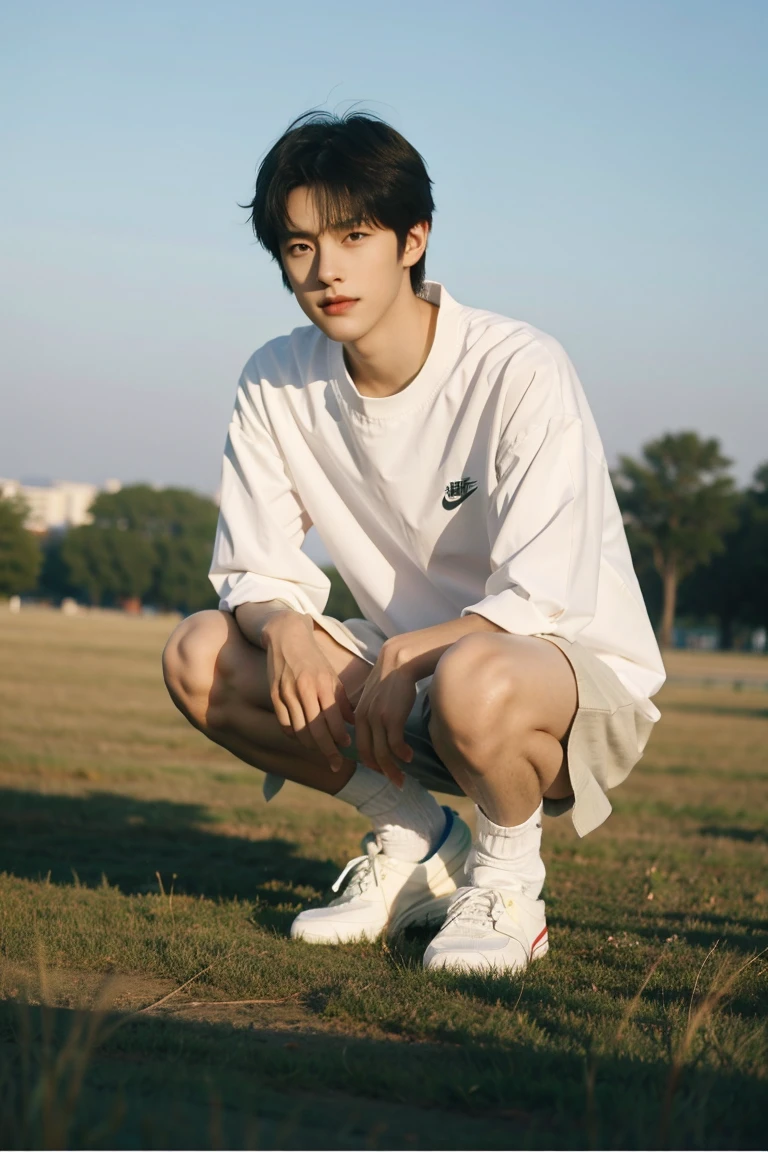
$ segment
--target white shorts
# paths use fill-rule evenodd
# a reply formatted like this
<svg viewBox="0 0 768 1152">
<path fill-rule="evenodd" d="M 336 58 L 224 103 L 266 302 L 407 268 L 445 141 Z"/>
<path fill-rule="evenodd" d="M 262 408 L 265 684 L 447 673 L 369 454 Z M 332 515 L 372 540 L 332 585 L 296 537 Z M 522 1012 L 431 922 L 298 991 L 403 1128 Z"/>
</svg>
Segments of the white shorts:
<svg viewBox="0 0 768 1152">
<path fill-rule="evenodd" d="M 570 811 L 575 829 L 583 837 L 606 820 L 612 809 L 606 792 L 622 783 L 642 756 L 655 722 L 645 714 L 641 702 L 632 697 L 613 671 L 592 652 L 577 642 L 549 634 L 537 634 L 561 649 L 573 667 L 578 689 L 578 708 L 564 745 L 573 793 L 568 798 L 543 801 L 545 814 L 556 816 Z M 428 727 L 431 714 L 429 692 L 432 676 L 418 682 L 416 699 L 405 726 L 405 737 L 414 754 L 410 764 L 397 760 L 404 773 L 415 778 L 430 790 L 457 795 L 464 793 L 434 749 Z M 365 659 L 374 660 L 386 636 L 368 620 L 350 619 L 340 626 Z M 346 727 L 353 744 L 341 750 L 344 756 L 358 760 L 354 725 Z M 268 777 L 264 793 L 269 799 L 283 783 L 279 778 Z M 341 625 L 333 620 L 335 629 Z"/>
</svg>

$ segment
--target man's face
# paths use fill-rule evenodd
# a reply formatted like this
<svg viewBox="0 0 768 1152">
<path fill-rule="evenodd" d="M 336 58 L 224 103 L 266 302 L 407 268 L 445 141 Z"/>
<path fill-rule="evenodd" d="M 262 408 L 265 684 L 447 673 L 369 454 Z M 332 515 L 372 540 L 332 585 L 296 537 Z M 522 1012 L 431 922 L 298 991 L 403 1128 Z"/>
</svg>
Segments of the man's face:
<svg viewBox="0 0 768 1152">
<path fill-rule="evenodd" d="M 414 256 L 414 243 L 406 243 L 406 252 L 399 254 L 396 232 L 357 221 L 350 221 L 336 229 L 318 234 L 318 216 L 311 191 L 305 187 L 298 187 L 291 192 L 286 203 L 290 232 L 280 246 L 283 267 L 300 306 L 309 319 L 332 340 L 346 342 L 358 341 L 374 328 L 404 290 L 411 291 L 408 269 L 421 256 L 421 250 Z"/>
</svg>

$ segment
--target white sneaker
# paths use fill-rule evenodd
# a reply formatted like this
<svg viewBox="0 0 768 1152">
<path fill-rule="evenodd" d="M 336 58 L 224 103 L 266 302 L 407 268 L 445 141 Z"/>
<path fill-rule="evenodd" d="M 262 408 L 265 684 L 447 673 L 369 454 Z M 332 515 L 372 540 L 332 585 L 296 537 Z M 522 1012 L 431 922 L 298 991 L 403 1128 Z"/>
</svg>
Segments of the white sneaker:
<svg viewBox="0 0 768 1152">
<path fill-rule="evenodd" d="M 464 867 L 471 844 L 471 830 L 452 810 L 446 808 L 446 830 L 437 849 L 427 860 L 417 863 L 401 861 L 382 852 L 381 845 L 374 833 L 369 833 L 362 842 L 367 854 L 351 860 L 332 887 L 337 892 L 348 875 L 350 879 L 342 895 L 325 907 L 307 910 L 298 915 L 291 926 L 291 937 L 313 943 L 336 944 L 358 939 L 375 940 L 384 930 L 390 935 L 413 923 L 440 924 L 464 877 Z"/>
<path fill-rule="evenodd" d="M 424 967 L 430 969 L 449 969 L 455 971 L 513 972 L 525 969 L 531 960 L 541 957 L 549 950 L 544 901 L 527 898 L 520 893 L 507 890 L 465 887 L 458 891 L 449 908 L 444 925 L 427 949 L 424 958 Z"/>
</svg>

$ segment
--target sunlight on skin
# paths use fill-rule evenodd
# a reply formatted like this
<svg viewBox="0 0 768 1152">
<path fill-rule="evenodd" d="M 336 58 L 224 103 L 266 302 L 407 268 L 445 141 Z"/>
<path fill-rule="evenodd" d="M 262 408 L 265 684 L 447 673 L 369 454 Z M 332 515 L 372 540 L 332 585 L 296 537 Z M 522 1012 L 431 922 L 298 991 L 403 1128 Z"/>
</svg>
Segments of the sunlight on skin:
<svg viewBox="0 0 768 1152">
<path fill-rule="evenodd" d="M 298 303 L 308 319 L 332 340 L 344 343 L 348 370 L 361 394 L 379 397 L 391 395 L 405 388 L 420 370 L 432 344 L 439 309 L 413 294 L 409 271 L 425 252 L 429 230 L 426 223 L 416 225 L 410 230 L 401 254 L 394 231 L 359 222 L 317 235 L 319 220 L 311 195 L 306 188 L 296 188 L 288 197 L 287 205 L 292 233 L 282 245 L 283 265 Z M 338 315 L 329 314 L 322 304 L 336 297 L 349 297 L 355 302 Z"/>
</svg>

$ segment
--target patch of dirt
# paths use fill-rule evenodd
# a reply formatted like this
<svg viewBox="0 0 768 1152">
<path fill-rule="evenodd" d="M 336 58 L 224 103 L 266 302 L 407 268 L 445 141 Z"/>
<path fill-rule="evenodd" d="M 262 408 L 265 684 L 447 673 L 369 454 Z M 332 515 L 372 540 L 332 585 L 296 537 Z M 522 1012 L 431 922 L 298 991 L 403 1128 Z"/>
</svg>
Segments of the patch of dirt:
<svg viewBox="0 0 768 1152">
<path fill-rule="evenodd" d="M 306 1040 L 327 1038 L 332 1035 L 344 1040 L 368 1038 L 407 1042 L 407 1038 L 386 1031 L 370 1024 L 326 1020 L 297 994 L 283 998 L 231 1000 L 216 997 L 214 990 L 196 988 L 195 982 L 184 988 L 174 981 L 138 974 L 103 973 L 53 967 L 42 975 L 20 965 L 5 964 L 0 971 L 0 1000 L 15 1000 L 35 1005 L 43 1003 L 51 1007 L 73 1010 L 97 1010 L 129 1014 L 138 1013 L 147 1017 L 170 1017 L 195 1023 L 220 1025 L 227 1024 L 237 1028 L 264 1030 L 265 1042 L 283 1043 L 299 1036 Z"/>
<path fill-rule="evenodd" d="M 51 1006 L 73 1009 L 102 1009 L 122 1011 L 137 1011 L 163 997 L 177 986 L 174 982 L 138 974 L 119 974 L 107 972 L 95 972 L 64 968 L 55 968 L 33 971 L 28 967 L 16 964 L 4 964 L 0 972 L 0 999 L 20 999 L 32 1004 L 44 1003 Z"/>
</svg>

